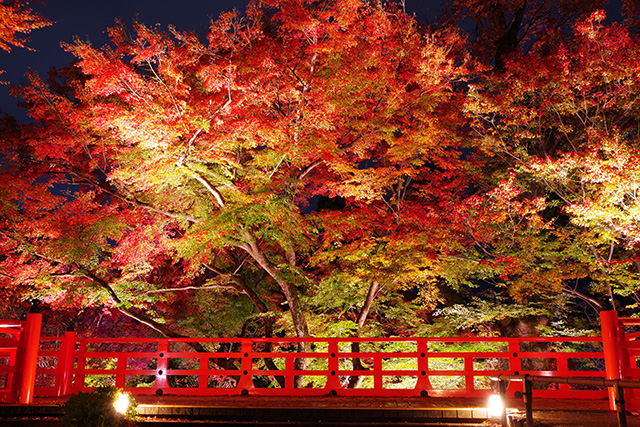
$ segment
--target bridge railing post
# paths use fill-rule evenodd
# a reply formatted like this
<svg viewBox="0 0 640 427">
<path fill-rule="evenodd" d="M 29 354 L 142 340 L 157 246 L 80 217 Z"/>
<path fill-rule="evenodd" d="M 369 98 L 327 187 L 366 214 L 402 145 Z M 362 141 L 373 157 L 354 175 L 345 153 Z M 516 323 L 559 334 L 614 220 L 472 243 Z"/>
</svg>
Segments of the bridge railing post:
<svg viewBox="0 0 640 427">
<path fill-rule="evenodd" d="M 609 389 L 612 389 L 614 393 L 617 410 L 617 418 L 619 427 L 627 427 L 626 412 L 625 406 L 624 389 L 617 382 L 613 387 L 609 387 Z"/>
<path fill-rule="evenodd" d="M 32 403 L 35 389 L 35 384 L 38 356 L 42 318 L 42 313 L 28 313 L 20 339 L 16 356 L 16 372 L 13 383 L 16 396 L 19 404 L 28 404 Z"/>
<path fill-rule="evenodd" d="M 605 362 L 606 378 L 613 380 L 622 378 L 622 370 L 618 316 L 616 310 L 604 310 L 600 312 L 603 350 Z M 608 391 L 609 402 L 611 410 L 616 411 L 617 407 L 614 389 L 610 387 Z"/>
<path fill-rule="evenodd" d="M 241 360 L 241 373 L 237 388 L 241 390 L 241 395 L 246 395 L 254 388 L 253 381 L 253 376 L 252 372 L 253 368 L 253 346 L 251 341 L 246 339 L 242 341 L 241 348 L 242 355 Z"/>
<path fill-rule="evenodd" d="M 429 368 L 429 362 L 428 355 L 429 349 L 427 340 L 423 339 L 418 339 L 417 346 L 417 356 L 418 378 L 416 385 L 416 389 L 420 390 L 419 392 L 421 397 L 428 397 L 428 391 L 433 389 L 432 388 L 428 374 Z"/>
<path fill-rule="evenodd" d="M 505 381 L 499 379 L 498 386 L 498 392 L 502 401 L 502 402 L 506 402 L 507 392 L 507 385 Z M 508 427 L 507 421 L 506 404 L 503 404 L 501 411 L 500 417 L 500 421 L 501 427 Z"/>
<path fill-rule="evenodd" d="M 518 339 L 512 338 L 507 340 L 508 344 L 509 358 L 508 356 L 509 364 L 509 369 L 511 374 L 515 375 L 519 375 L 522 369 L 522 365 L 520 356 L 521 348 L 520 343 L 522 342 Z M 513 396 L 516 391 L 524 392 L 523 386 L 521 382 L 517 382 L 509 381 L 507 393 L 508 392 L 509 396 Z M 521 390 L 514 390 L 517 386 Z"/>
<path fill-rule="evenodd" d="M 534 427 L 533 418 L 533 385 L 529 375 L 524 375 L 523 383 L 524 391 L 523 395 L 525 403 L 526 425 L 528 427 Z"/>
<path fill-rule="evenodd" d="M 56 393 L 58 397 L 68 396 L 72 394 L 73 376 L 73 370 L 75 362 L 76 339 L 76 335 L 74 331 L 67 331 L 62 339 L 60 349 L 57 365 Z"/>
<path fill-rule="evenodd" d="M 168 359 L 169 345 L 167 339 L 159 339 L 157 351 L 156 376 L 154 383 L 154 387 L 156 388 L 156 395 L 162 395 L 169 386 L 167 373 L 169 366 Z"/>
<path fill-rule="evenodd" d="M 338 373 L 340 368 L 339 363 L 339 345 L 337 339 L 329 339 L 328 342 L 328 359 L 327 363 L 328 369 L 327 381 L 325 387 L 325 388 L 329 390 L 329 395 L 336 395 L 341 386 Z"/>
</svg>

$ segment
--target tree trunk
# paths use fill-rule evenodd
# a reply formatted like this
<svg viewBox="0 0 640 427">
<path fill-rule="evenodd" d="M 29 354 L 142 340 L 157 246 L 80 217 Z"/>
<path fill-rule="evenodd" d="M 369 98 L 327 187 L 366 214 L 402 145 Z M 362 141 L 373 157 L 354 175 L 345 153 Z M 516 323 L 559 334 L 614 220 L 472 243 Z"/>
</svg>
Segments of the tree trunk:
<svg viewBox="0 0 640 427">
<path fill-rule="evenodd" d="M 269 260 L 250 234 L 247 231 L 245 235 L 250 242 L 241 246 L 273 279 L 277 282 L 285 297 L 291 314 L 294 327 L 297 337 L 302 338 L 310 337 L 307 322 L 300 302 L 298 296 L 297 290 L 294 284 L 289 282 L 282 277 L 281 270 Z M 299 370 L 305 370 L 307 363 L 307 358 L 296 358 L 294 364 L 294 369 Z M 305 341 L 298 344 L 298 352 L 307 352 L 310 346 Z M 294 379 L 294 387 L 298 388 L 301 384 L 302 377 L 296 376 Z"/>
<path fill-rule="evenodd" d="M 256 307 L 261 313 L 268 313 L 269 311 L 267 306 L 253 289 L 234 275 L 230 275 L 232 279 L 237 285 L 237 289 L 248 296 Z M 273 336 L 273 318 L 267 315 L 264 319 L 265 338 L 269 338 Z M 279 370 L 271 358 L 264 358 L 265 366 L 270 370 Z M 277 374 L 274 378 L 281 388 L 285 387 L 285 377 Z M 272 343 L 268 342 L 264 342 L 265 349 L 264 347 L 265 352 L 272 352 Z"/>
<path fill-rule="evenodd" d="M 269 308 L 253 288 L 246 283 L 234 273 L 226 273 L 216 268 L 214 265 L 204 264 L 208 269 L 220 276 L 223 276 L 231 281 L 235 290 L 248 296 L 256 308 L 262 313 L 269 313 Z M 265 330 L 264 334 L 267 339 L 273 336 L 273 318 L 267 315 L 264 319 L 265 322 L 264 327 Z M 264 358 L 265 365 L 270 370 L 276 371 L 280 369 L 274 363 L 272 358 Z M 285 388 L 285 380 L 283 375 L 277 375 L 274 378 L 281 388 Z M 272 343 L 266 342 L 264 345 L 264 352 L 272 352 Z"/>
<path fill-rule="evenodd" d="M 278 284 L 284 295 L 287 301 L 292 318 L 297 337 L 302 338 L 309 337 L 309 332 L 307 322 L 299 300 L 297 290 L 294 284 L 289 282 L 283 278 L 280 269 L 267 258 L 264 253 L 253 239 L 248 243 L 241 246 Z M 247 233 L 248 237 L 252 237 Z"/>
<path fill-rule="evenodd" d="M 357 335 L 359 338 L 362 327 L 363 328 L 369 313 L 370 309 L 379 289 L 379 282 L 373 281 L 370 286 L 365 302 L 357 318 Z M 354 375 L 349 378 L 347 385 L 347 388 L 357 388 L 362 382 L 362 376 Z M 352 360 L 353 370 L 364 370 L 365 368 L 362 364 L 360 357 L 354 357 Z M 360 347 L 359 342 L 353 342 L 351 345 L 351 351 L 355 353 L 360 352 Z"/>
<path fill-rule="evenodd" d="M 505 32 L 495 43 L 496 50 L 495 59 L 495 70 L 503 71 L 506 65 L 506 58 L 517 50 L 518 46 L 518 33 L 522 25 L 526 9 L 526 1 L 521 7 L 516 10 L 515 15 L 508 29 L 506 29 L 506 23 L 503 10 L 499 10 L 501 26 L 505 27 Z M 496 20 L 494 17 L 494 25 Z"/>
</svg>

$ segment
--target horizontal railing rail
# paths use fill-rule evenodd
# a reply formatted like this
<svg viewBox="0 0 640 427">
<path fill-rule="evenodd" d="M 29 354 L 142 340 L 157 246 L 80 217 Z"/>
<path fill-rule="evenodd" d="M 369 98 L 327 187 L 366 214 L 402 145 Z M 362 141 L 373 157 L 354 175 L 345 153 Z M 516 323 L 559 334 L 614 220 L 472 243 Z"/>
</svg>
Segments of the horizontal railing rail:
<svg viewBox="0 0 640 427">
<path fill-rule="evenodd" d="M 41 313 L 29 313 L 24 322 L 0 322 L 0 400 L 27 404 L 32 402 L 33 396 L 64 396 L 105 386 L 116 386 L 137 395 L 150 394 L 202 395 L 206 396 L 243 394 L 312 396 L 318 395 L 395 396 L 488 396 L 495 387 L 490 378 L 502 375 L 523 375 L 548 378 L 597 378 L 609 380 L 636 380 L 640 360 L 639 319 L 619 319 L 614 310 L 605 310 L 600 313 L 602 337 L 527 337 L 515 338 L 493 337 L 319 338 L 92 338 L 78 338 L 72 331 L 59 338 L 40 337 Z M 605 385 L 552 381 L 539 383 L 530 391 L 532 396 L 545 398 L 608 399 L 611 410 L 617 410 L 615 392 Z M 640 410 L 640 398 L 633 388 L 624 393 L 628 410 Z M 522 384 L 512 380 L 503 393 L 513 398 L 522 392 Z"/>
</svg>

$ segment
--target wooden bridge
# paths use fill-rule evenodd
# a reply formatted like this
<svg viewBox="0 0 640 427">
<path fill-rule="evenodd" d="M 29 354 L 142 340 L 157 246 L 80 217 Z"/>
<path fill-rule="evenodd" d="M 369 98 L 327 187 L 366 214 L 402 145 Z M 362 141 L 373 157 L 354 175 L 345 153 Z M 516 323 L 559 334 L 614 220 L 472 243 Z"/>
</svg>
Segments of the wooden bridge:
<svg viewBox="0 0 640 427">
<path fill-rule="evenodd" d="M 40 337 L 41 314 L 31 312 L 25 321 L 0 321 L 0 402 L 31 403 L 34 397 L 66 396 L 103 385 L 113 385 L 137 396 L 230 396 L 239 395 L 274 396 L 308 396 L 465 397 L 469 398 L 488 397 L 496 388 L 492 378 L 501 375 L 523 375 L 637 380 L 640 376 L 637 362 L 640 352 L 636 339 L 640 334 L 627 331 L 640 323 L 639 319 L 618 318 L 615 311 L 601 312 L 603 337 L 538 337 L 520 338 L 438 337 L 386 338 L 193 338 L 80 338 L 68 331 L 63 337 Z M 603 399 L 610 395 L 610 409 L 616 409 L 614 396 L 605 387 L 546 383 L 534 383 L 533 398 L 582 399 Z M 635 390 L 628 389 L 625 396 L 627 410 L 638 408 L 639 400 Z M 507 397 L 517 396 L 523 392 L 522 383 L 511 381 L 507 389 Z"/>
</svg>

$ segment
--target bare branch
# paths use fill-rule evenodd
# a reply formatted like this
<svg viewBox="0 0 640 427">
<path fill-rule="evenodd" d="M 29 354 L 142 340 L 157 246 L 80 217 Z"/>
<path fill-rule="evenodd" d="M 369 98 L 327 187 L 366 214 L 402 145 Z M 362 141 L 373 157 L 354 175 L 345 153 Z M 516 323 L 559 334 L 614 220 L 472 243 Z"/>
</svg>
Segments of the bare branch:
<svg viewBox="0 0 640 427">
<path fill-rule="evenodd" d="M 593 307 L 597 311 L 601 311 L 602 307 L 601 303 L 594 299 L 580 292 L 568 287 L 564 287 L 562 291 L 563 292 L 570 295 L 578 298 L 586 302 Z"/>
</svg>

